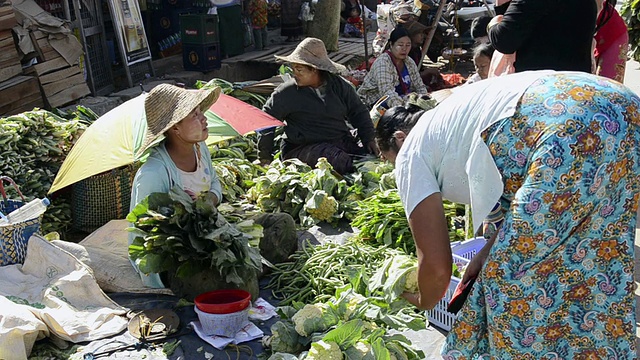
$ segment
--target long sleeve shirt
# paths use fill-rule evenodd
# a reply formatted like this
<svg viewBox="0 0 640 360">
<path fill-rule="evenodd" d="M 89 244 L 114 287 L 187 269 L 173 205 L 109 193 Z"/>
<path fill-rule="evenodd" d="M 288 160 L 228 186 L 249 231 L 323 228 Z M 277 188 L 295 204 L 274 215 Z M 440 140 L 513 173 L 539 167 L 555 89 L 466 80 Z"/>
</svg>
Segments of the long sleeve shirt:
<svg viewBox="0 0 640 360">
<path fill-rule="evenodd" d="M 517 51 L 515 65 L 516 72 L 545 69 L 591 72 L 591 46 L 595 28 L 596 16 L 596 6 L 595 1 L 576 0 L 511 0 L 501 22 L 490 27 L 488 33 L 491 43 L 496 50 L 504 54 L 511 54 Z"/>
<path fill-rule="evenodd" d="M 353 87 L 340 77 L 330 74 L 326 80 L 326 92 L 323 100 L 312 87 L 298 87 L 293 79 L 281 84 L 272 94 L 263 107 L 264 111 L 285 123 L 284 131 L 287 141 L 294 145 L 304 145 L 336 140 L 346 137 L 352 137 L 349 125 L 357 130 L 357 134 L 364 145 L 374 139 L 374 129 L 368 110 L 358 97 Z M 274 128 L 259 132 L 258 145 L 259 158 L 264 159 L 271 159 L 273 150 Z"/>
<path fill-rule="evenodd" d="M 383 53 L 376 59 L 362 84 L 358 90 L 358 94 L 366 105 L 370 107 L 386 94 L 388 97 L 387 103 L 389 107 L 403 105 L 404 101 L 402 96 L 396 92 L 396 88 L 400 83 L 400 77 L 391 57 L 387 54 Z M 423 82 L 416 64 L 409 56 L 404 61 L 409 74 L 411 84 L 409 91 L 420 94 L 427 94 L 427 89 Z"/>
</svg>

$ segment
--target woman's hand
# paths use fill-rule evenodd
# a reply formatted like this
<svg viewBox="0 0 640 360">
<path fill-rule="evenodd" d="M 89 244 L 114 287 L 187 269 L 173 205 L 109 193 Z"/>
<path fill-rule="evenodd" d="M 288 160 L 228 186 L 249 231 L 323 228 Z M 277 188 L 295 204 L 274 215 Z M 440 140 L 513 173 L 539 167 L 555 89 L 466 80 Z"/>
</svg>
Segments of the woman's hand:
<svg viewBox="0 0 640 360">
<path fill-rule="evenodd" d="M 465 269 L 461 281 L 463 283 L 465 283 L 472 279 L 474 279 L 478 277 L 483 266 L 487 258 L 491 248 L 499 232 L 499 226 L 492 236 L 487 242 L 483 248 L 473 257 L 468 265 Z"/>
<path fill-rule="evenodd" d="M 491 27 L 498 24 L 499 23 L 503 20 L 503 15 L 496 15 L 496 16 L 492 18 L 492 19 L 487 26 L 487 33 Z"/>
<path fill-rule="evenodd" d="M 447 225 L 440 193 L 434 193 L 425 198 L 414 208 L 409 217 L 409 223 L 415 240 L 418 263 L 418 280 L 419 294 L 402 294 L 406 299 L 421 309 L 431 309 L 435 307 L 445 294 L 449 286 L 452 272 L 452 257 Z"/>
<path fill-rule="evenodd" d="M 377 144 L 375 140 L 371 140 L 366 144 L 366 148 L 369 153 L 374 155 L 378 157 L 380 155 L 380 151 Z"/>
<path fill-rule="evenodd" d="M 417 307 L 419 307 L 419 294 L 413 293 L 405 292 L 400 295 L 410 303 Z"/>
</svg>

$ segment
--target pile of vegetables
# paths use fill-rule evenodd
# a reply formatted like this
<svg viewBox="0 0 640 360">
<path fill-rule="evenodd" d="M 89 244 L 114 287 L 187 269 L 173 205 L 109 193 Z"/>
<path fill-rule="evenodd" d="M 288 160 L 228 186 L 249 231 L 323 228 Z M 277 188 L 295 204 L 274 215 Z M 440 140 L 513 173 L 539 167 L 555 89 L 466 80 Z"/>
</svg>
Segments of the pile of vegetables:
<svg viewBox="0 0 640 360">
<path fill-rule="evenodd" d="M 417 291 L 417 259 L 400 251 L 383 247 L 375 247 L 353 241 L 343 245 L 328 243 L 294 255 L 299 259 L 310 252 L 314 252 L 306 260 L 286 265 L 288 272 L 282 267 L 274 276 L 276 283 L 287 284 L 284 288 L 291 291 L 280 304 L 291 304 L 278 308 L 282 320 L 272 326 L 272 336 L 265 339 L 265 343 L 273 353 L 269 359 L 420 359 L 425 355 L 411 346 L 411 342 L 400 334 L 390 335 L 389 329 L 401 331 L 408 329 L 417 330 L 424 328 L 426 321 L 425 316 L 400 296 L 404 291 L 413 293 Z M 306 287 L 301 294 L 295 293 L 293 287 Z M 323 272 L 323 266 L 330 269 Z"/>
<path fill-rule="evenodd" d="M 245 267 L 261 270 L 261 259 L 257 249 L 249 246 L 249 237 L 245 235 L 222 216 L 214 204 L 212 193 L 203 193 L 194 200 L 183 190 L 175 186 L 169 194 L 163 193 L 152 193 L 134 208 L 127 218 L 135 227 L 137 236 L 129 248 L 129 255 L 134 261 L 138 261 L 138 266 L 143 273 L 159 273 L 165 271 L 174 271 L 177 277 L 184 278 L 209 269 L 216 271 L 227 283 L 242 285 L 244 281 L 239 274 Z"/>
<path fill-rule="evenodd" d="M 71 148 L 84 130 L 88 122 L 96 119 L 97 115 L 85 108 L 78 106 L 76 111 L 67 115 L 71 119 L 66 119 L 45 110 L 38 110 L 30 111 L 0 119 L 0 175 L 10 176 L 19 186 L 27 201 L 37 198 L 46 197 L 55 176 Z M 51 198 L 51 204 L 45 213 L 42 222 L 41 232 L 45 234 L 52 231 L 63 232 L 68 229 L 71 222 L 71 211 L 69 199 L 60 196 Z M 9 188 L 8 196 L 12 199 L 19 199 L 18 194 Z"/>
<path fill-rule="evenodd" d="M 347 181 L 338 178 L 334 173 L 332 166 L 325 158 L 320 158 L 315 169 L 296 159 L 282 161 L 275 159 L 264 175 L 254 179 L 255 185 L 246 193 L 246 198 L 257 205 L 263 212 L 285 212 L 289 214 L 304 227 L 309 227 L 321 221 L 332 223 L 344 217 L 346 209 L 353 209 L 353 202 L 346 197 L 349 193 Z"/>
<path fill-rule="evenodd" d="M 338 244 L 330 242 L 314 246 L 306 246 L 289 257 L 292 261 L 274 265 L 272 276 L 267 288 L 273 289 L 273 296 L 281 300 L 280 304 L 289 305 L 295 302 L 309 303 L 315 300 L 324 301 L 328 299 L 335 293 L 335 289 L 350 283 L 350 279 L 364 268 L 365 272 L 373 273 L 387 258 L 402 254 L 402 251 L 351 241 L 344 244 Z"/>
<path fill-rule="evenodd" d="M 395 190 L 387 190 L 382 192 L 376 192 L 370 197 L 360 202 L 358 215 L 352 220 L 352 225 L 360 230 L 358 234 L 359 238 L 365 241 L 387 246 L 400 248 L 409 254 L 415 253 L 415 245 L 405 212 L 397 191 Z"/>
<path fill-rule="evenodd" d="M 325 303 L 307 304 L 298 309 L 294 307 L 282 307 L 278 309 L 282 320 L 271 326 L 272 336 L 264 338 L 264 344 L 272 350 L 269 360 L 288 359 L 322 360 L 341 359 L 424 359 L 424 352 L 414 348 L 406 337 L 398 333 L 392 335 L 387 331 L 388 327 L 379 325 L 384 313 L 374 300 L 361 296 L 347 288 L 337 291 L 335 297 Z M 412 326 L 424 327 L 424 323 L 395 325 L 394 329 L 405 330 Z"/>
<path fill-rule="evenodd" d="M 264 173 L 265 169 L 260 166 L 253 163 L 257 156 L 255 136 L 246 136 L 248 137 L 237 138 L 227 141 L 223 141 L 213 145 L 209 146 L 212 159 L 212 164 L 221 183 L 224 200 L 228 202 L 237 202 L 254 184 L 254 179 Z"/>
<path fill-rule="evenodd" d="M 239 86 L 235 84 L 225 80 L 219 78 L 215 78 L 208 82 L 200 81 L 196 81 L 195 87 L 199 89 L 201 88 L 220 87 L 222 93 L 232 96 L 236 98 L 252 105 L 258 108 L 262 108 L 267 99 L 262 95 L 254 93 L 244 90 Z"/>
</svg>

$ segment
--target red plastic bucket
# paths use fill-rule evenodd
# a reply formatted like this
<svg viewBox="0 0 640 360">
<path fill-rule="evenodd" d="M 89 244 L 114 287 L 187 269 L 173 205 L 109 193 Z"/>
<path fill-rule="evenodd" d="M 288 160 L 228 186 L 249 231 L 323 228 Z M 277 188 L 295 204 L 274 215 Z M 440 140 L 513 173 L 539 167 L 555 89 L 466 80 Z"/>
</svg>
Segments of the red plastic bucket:
<svg viewBox="0 0 640 360">
<path fill-rule="evenodd" d="M 242 311 L 250 306 L 251 294 L 245 290 L 237 289 L 225 289 L 221 290 L 217 290 L 204 293 L 197 296 L 194 301 L 198 309 L 204 312 L 212 314 L 228 314 Z"/>
</svg>

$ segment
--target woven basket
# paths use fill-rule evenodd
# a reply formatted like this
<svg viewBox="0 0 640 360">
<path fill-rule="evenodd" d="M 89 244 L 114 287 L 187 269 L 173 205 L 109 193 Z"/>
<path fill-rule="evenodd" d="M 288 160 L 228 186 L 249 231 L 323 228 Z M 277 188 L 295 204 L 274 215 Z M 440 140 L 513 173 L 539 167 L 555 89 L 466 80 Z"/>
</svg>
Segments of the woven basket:
<svg viewBox="0 0 640 360">
<path fill-rule="evenodd" d="M 74 229 L 89 233 L 94 231 L 110 221 L 116 219 L 121 219 L 125 218 L 129 211 L 131 192 L 131 188 L 134 177 L 139 166 L 138 164 L 132 164 L 90 177 L 72 185 L 72 226 Z"/>
<path fill-rule="evenodd" d="M 16 264 L 23 264 L 26 255 L 28 241 L 31 235 L 39 231 L 42 218 L 43 216 L 14 224 L 0 225 L 0 266 Z M 6 215 L 22 206 L 25 202 L 24 197 L 16 184 L 11 178 L 4 176 L 0 176 L 0 193 L 2 196 L 0 203 L 0 212 Z M 14 200 L 8 199 L 4 188 L 3 181 L 7 181 L 12 184 L 22 200 Z"/>
</svg>

